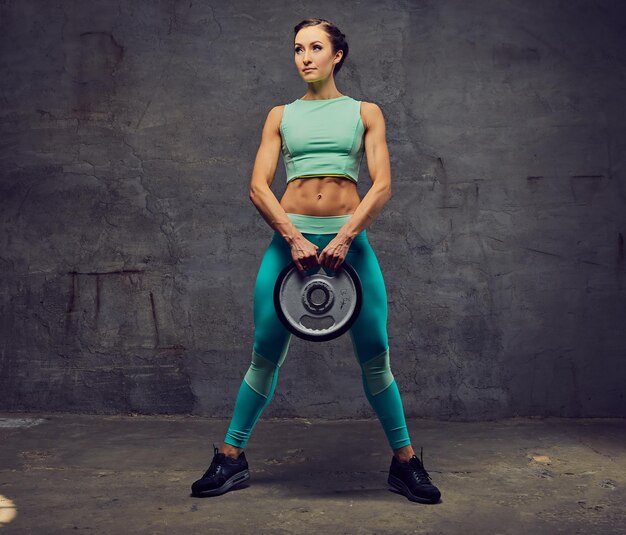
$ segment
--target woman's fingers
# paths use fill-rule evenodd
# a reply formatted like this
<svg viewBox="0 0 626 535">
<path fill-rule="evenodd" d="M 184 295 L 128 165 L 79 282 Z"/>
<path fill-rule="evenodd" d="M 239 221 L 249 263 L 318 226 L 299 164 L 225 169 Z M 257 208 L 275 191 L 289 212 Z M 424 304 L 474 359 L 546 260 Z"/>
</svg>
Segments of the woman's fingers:
<svg viewBox="0 0 626 535">
<path fill-rule="evenodd" d="M 343 262 L 349 249 L 349 245 L 336 238 L 327 245 L 320 255 L 320 264 L 332 271 L 337 271 Z"/>
<path fill-rule="evenodd" d="M 326 269 L 336 272 L 344 261 L 350 247 L 350 244 L 343 239 L 335 237 L 318 256 L 319 247 L 307 240 L 299 241 L 296 245 L 292 246 L 292 255 L 295 265 L 301 273 L 322 266 Z"/>
<path fill-rule="evenodd" d="M 317 251 L 319 247 L 305 239 L 305 242 L 301 242 L 292 247 L 292 258 L 298 270 L 302 273 L 320 265 L 318 256 L 317 255 Z"/>
</svg>

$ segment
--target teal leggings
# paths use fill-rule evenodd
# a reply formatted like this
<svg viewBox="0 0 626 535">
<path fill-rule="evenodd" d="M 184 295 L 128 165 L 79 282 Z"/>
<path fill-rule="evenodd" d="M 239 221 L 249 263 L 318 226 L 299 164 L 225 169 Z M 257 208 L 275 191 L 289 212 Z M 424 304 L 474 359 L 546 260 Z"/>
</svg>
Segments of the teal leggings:
<svg viewBox="0 0 626 535">
<path fill-rule="evenodd" d="M 367 238 L 366 230 L 362 230 L 352 242 L 344 260 L 354 267 L 360 278 L 363 290 L 362 306 L 358 317 L 349 330 L 355 356 L 361 367 L 363 388 L 367 399 L 377 415 L 392 449 L 400 448 L 411 443 L 407 429 L 401 397 L 389 364 L 389 349 L 387 331 L 387 300 L 385 284 L 377 258 Z M 276 231 L 261 261 L 254 288 L 254 317 L 255 331 L 251 363 L 243 379 L 235 402 L 234 411 L 224 442 L 240 448 L 245 447 L 260 416 L 273 397 L 277 382 L 279 369 L 286 357 L 292 335 L 281 322 L 276 313 L 273 300 L 273 291 L 279 272 L 292 261 L 290 245 Z M 339 216 L 310 216 L 287 213 L 291 220 L 305 238 L 319 247 L 318 254 L 324 249 L 351 215 Z"/>
</svg>

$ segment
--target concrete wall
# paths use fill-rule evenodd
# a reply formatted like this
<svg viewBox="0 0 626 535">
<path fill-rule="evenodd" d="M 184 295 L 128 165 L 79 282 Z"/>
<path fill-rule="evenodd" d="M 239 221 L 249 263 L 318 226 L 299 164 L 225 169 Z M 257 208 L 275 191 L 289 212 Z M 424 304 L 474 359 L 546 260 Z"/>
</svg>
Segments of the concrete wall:
<svg viewBox="0 0 626 535">
<path fill-rule="evenodd" d="M 189 413 L 228 418 L 251 355 L 253 336 L 252 294 L 259 263 L 273 233 L 248 199 L 249 180 L 264 118 L 271 107 L 301 97 L 306 89 L 292 61 L 293 26 L 308 15 L 334 20 L 349 38 L 350 54 L 336 80 L 339 90 L 358 99 L 377 102 L 386 116 L 394 195 L 368 233 L 383 270 L 388 291 L 390 356 L 407 415 L 449 419 L 484 419 L 511 415 L 624 416 L 626 369 L 626 186 L 625 182 L 626 116 L 626 6 L 618 1 L 481 1 L 243 2 L 122 2 L 5 0 L 0 3 L 0 147 L 0 269 L 0 408 L 97 412 Z M 319 345 L 294 338 L 266 416 L 372 417 L 373 413 L 363 393 L 360 372 L 347 334 Z M 285 189 L 282 159 L 272 188 L 279 199 Z M 364 158 L 358 187 L 363 197 L 371 183 Z"/>
</svg>

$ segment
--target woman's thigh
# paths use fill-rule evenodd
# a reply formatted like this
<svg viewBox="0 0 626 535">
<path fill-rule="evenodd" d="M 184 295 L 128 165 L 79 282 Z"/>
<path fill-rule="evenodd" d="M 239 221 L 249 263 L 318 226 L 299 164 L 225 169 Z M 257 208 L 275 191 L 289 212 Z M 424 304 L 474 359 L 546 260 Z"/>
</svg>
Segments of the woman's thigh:
<svg viewBox="0 0 626 535">
<path fill-rule="evenodd" d="M 278 365 L 282 364 L 291 338 L 291 334 L 279 319 L 275 309 L 273 294 L 276 281 L 282 269 L 292 261 L 290 248 L 283 238 L 275 234 L 267 248 L 262 259 L 256 278 L 254 290 L 254 303 L 253 307 L 255 328 L 254 343 L 254 351 Z"/>
<path fill-rule="evenodd" d="M 362 304 L 359 315 L 349 331 L 358 361 L 363 363 L 379 355 L 388 349 L 388 340 L 387 327 L 388 309 L 386 287 L 382 272 L 376 255 L 366 236 L 361 236 L 353 241 L 345 259 L 354 267 L 361 281 L 363 294 Z"/>
</svg>

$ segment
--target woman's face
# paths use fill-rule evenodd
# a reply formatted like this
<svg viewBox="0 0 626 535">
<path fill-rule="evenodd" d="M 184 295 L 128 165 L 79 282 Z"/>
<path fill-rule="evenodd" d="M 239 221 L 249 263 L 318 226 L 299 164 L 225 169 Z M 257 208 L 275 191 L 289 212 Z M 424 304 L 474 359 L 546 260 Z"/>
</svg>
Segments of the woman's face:
<svg viewBox="0 0 626 535">
<path fill-rule="evenodd" d="M 340 50 L 333 54 L 330 40 L 326 32 L 319 25 L 302 28 L 296 35 L 294 41 L 294 52 L 295 62 L 299 73 L 303 80 L 307 82 L 313 82 L 325 79 L 332 75 L 335 64 L 339 62 L 344 52 Z"/>
</svg>

